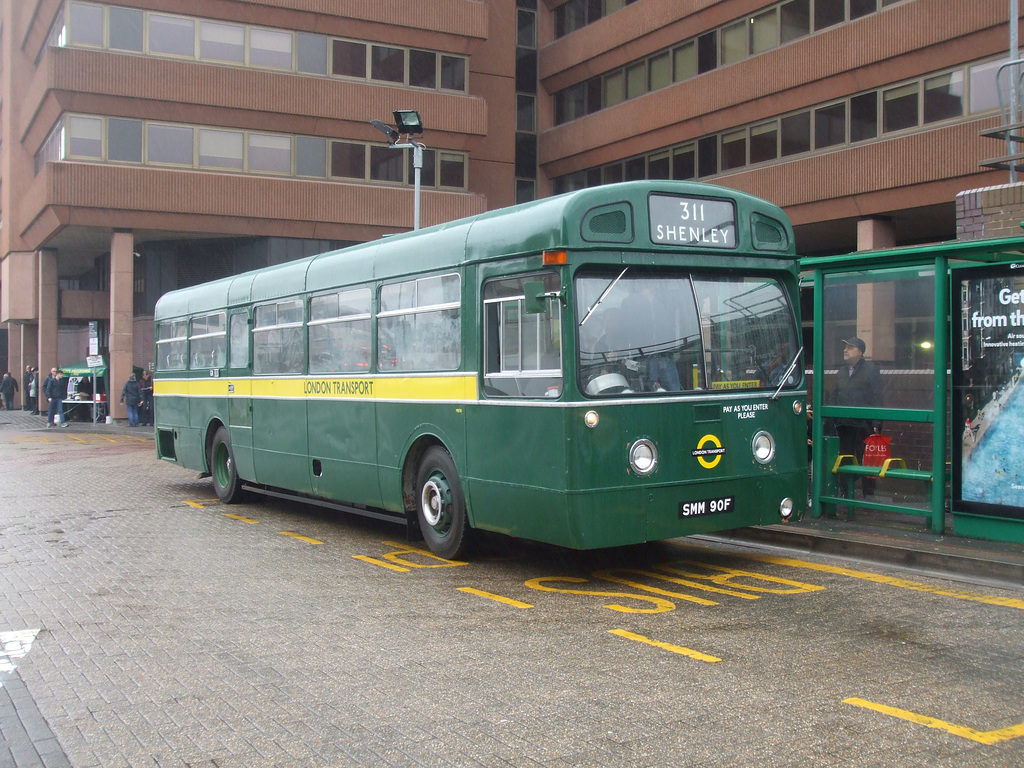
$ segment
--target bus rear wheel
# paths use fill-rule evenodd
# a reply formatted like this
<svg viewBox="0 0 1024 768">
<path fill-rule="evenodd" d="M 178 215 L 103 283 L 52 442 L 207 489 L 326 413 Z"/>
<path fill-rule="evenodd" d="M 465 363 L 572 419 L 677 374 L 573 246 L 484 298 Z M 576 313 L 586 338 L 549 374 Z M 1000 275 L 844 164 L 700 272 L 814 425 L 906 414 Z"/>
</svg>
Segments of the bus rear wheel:
<svg viewBox="0 0 1024 768">
<path fill-rule="evenodd" d="M 468 545 L 469 535 L 464 497 L 455 465 L 447 451 L 437 445 L 427 450 L 419 466 L 416 485 L 417 518 L 421 532 L 428 547 L 435 555 L 447 559 L 453 559 L 461 555 Z"/>
<path fill-rule="evenodd" d="M 215 491 L 219 499 L 223 502 L 229 504 L 235 503 L 241 500 L 243 495 L 241 482 L 238 476 L 230 440 L 227 429 L 222 426 L 217 429 L 211 443 L 209 458 L 209 467 Z"/>
</svg>

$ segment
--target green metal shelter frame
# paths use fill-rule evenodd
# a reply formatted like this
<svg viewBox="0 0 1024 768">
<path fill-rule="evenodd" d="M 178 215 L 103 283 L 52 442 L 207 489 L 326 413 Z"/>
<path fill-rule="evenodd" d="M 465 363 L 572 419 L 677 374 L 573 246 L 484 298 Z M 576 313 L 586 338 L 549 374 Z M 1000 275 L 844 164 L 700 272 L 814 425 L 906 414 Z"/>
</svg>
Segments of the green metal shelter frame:
<svg viewBox="0 0 1024 768">
<path fill-rule="evenodd" d="M 1024 256 L 1024 237 L 1008 238 L 945 243 L 881 251 L 861 252 L 845 256 L 809 257 L 801 260 L 801 271 L 813 280 L 813 373 L 812 404 L 814 417 L 812 421 L 812 517 L 821 517 L 824 505 L 836 505 L 892 511 L 928 517 L 932 532 L 940 534 L 944 532 L 946 503 L 947 409 L 949 392 L 948 367 L 951 345 L 949 316 L 952 271 L 958 268 L 1020 261 Z M 934 268 L 934 362 L 931 409 L 844 407 L 824 404 L 824 316 L 825 276 L 858 273 L 876 273 L 897 274 L 901 269 L 919 270 L 923 267 Z M 825 473 L 832 473 L 832 467 L 825 467 L 824 421 L 829 417 L 839 417 L 926 423 L 933 424 L 932 467 L 925 476 L 931 484 L 930 509 L 866 501 L 823 494 Z"/>
</svg>

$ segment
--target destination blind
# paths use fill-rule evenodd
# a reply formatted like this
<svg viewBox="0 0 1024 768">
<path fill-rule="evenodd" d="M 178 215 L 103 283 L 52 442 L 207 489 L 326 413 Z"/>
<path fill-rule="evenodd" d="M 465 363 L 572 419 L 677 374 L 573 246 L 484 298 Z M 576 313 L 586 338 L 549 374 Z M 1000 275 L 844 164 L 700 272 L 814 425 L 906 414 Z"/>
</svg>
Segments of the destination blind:
<svg viewBox="0 0 1024 768">
<path fill-rule="evenodd" d="M 649 200 L 649 213 L 650 235 L 652 242 L 659 244 L 682 245 L 715 248 L 736 248 L 735 203 L 724 200 L 663 195 L 650 195 Z"/>
</svg>

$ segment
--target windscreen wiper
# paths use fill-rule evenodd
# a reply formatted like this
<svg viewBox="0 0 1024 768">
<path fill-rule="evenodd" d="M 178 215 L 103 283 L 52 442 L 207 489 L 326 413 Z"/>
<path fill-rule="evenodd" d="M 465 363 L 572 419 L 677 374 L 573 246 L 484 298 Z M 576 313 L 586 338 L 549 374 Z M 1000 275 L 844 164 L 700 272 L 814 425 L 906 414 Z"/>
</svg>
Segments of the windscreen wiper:
<svg viewBox="0 0 1024 768">
<path fill-rule="evenodd" d="M 778 388 L 770 399 L 774 400 L 777 399 L 781 390 L 785 385 L 789 377 L 793 371 L 803 351 L 803 347 L 801 347 L 781 378 L 781 382 Z"/>
<path fill-rule="evenodd" d="M 579 324 L 581 328 L 582 326 L 596 309 L 598 305 L 602 302 L 627 271 L 629 267 L 625 267 L 618 276 L 602 293 L 595 303 L 591 306 L 586 314 Z"/>
</svg>

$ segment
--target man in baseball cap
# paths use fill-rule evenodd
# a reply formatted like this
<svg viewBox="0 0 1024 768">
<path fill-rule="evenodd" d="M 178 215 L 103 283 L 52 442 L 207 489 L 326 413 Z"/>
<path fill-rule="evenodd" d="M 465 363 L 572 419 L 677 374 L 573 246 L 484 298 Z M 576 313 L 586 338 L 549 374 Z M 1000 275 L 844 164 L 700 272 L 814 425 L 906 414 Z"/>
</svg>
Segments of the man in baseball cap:
<svg viewBox="0 0 1024 768">
<path fill-rule="evenodd" d="M 834 404 L 840 406 L 877 407 L 882 405 L 882 391 L 880 375 L 873 364 L 865 359 L 866 345 L 862 339 L 856 336 L 841 340 L 844 345 L 843 355 L 845 364 L 841 366 L 837 375 L 834 396 Z M 840 417 L 835 423 L 840 445 L 840 455 L 856 455 L 858 463 L 863 463 L 865 445 L 864 440 L 873 433 L 881 433 L 882 421 Z M 863 494 L 868 495 L 873 494 L 875 482 L 873 478 L 863 477 Z"/>
</svg>

